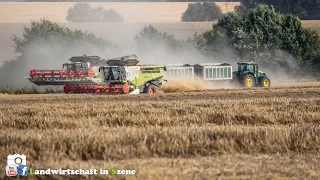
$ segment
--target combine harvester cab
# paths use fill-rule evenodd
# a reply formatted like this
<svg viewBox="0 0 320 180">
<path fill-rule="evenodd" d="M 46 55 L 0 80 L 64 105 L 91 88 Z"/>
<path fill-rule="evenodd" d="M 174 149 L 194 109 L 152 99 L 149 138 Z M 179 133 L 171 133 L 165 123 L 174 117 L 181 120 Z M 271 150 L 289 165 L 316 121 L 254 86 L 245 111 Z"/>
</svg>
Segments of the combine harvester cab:
<svg viewBox="0 0 320 180">
<path fill-rule="evenodd" d="M 64 63 L 61 70 L 30 70 L 30 77 L 26 77 L 31 82 L 35 84 L 40 86 L 45 85 L 54 85 L 81 84 L 92 84 L 92 79 L 99 75 L 98 70 L 100 64 L 103 64 L 104 60 L 101 60 L 99 56 L 89 56 L 83 55 L 85 56 L 75 56 L 69 59 L 72 62 Z"/>
<path fill-rule="evenodd" d="M 166 65 L 137 65 L 139 62 L 136 55 L 128 55 L 130 56 L 125 56 L 108 60 L 106 62 L 109 66 L 100 66 L 99 70 L 101 82 L 93 86 L 66 85 L 64 89 L 65 93 L 76 92 L 85 92 L 87 89 L 96 93 L 115 94 L 136 94 L 145 93 L 152 94 L 156 93 L 157 89 L 161 88 L 162 84 L 163 72 L 162 70 L 166 70 Z"/>
</svg>

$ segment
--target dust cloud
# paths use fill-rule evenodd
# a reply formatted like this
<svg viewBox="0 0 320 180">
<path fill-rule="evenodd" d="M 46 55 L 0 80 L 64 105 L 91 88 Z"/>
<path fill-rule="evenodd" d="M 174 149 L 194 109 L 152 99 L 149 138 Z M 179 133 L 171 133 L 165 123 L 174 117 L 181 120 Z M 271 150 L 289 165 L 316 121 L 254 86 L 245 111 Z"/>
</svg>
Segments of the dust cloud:
<svg viewBox="0 0 320 180">
<path fill-rule="evenodd" d="M 182 92 L 198 90 L 211 89 L 212 87 L 205 83 L 202 79 L 198 78 L 191 79 L 181 78 L 164 78 L 169 81 L 163 83 L 163 87 L 160 89 L 164 92 L 167 93 Z"/>
<path fill-rule="evenodd" d="M 173 48 L 169 46 L 165 42 L 161 42 L 153 40 L 147 41 L 142 44 L 138 44 L 134 38 L 142 29 L 137 32 L 135 31 L 128 33 L 135 35 L 130 38 L 127 36 L 121 36 L 121 32 L 117 34 L 111 34 L 107 36 L 117 36 L 117 40 L 114 42 L 110 42 L 115 46 L 111 47 L 102 47 L 98 45 L 91 44 L 84 40 L 78 40 L 71 43 L 63 39 L 52 36 L 50 42 L 43 40 L 39 40 L 27 46 L 24 50 L 24 56 L 20 56 L 13 60 L 5 62 L 3 66 L 0 69 L 0 88 L 33 88 L 38 87 L 25 78 L 29 76 L 29 72 L 31 69 L 50 70 L 60 70 L 63 63 L 69 62 L 69 58 L 73 56 L 80 56 L 84 54 L 88 55 L 96 55 L 106 59 L 132 54 L 136 54 L 141 64 L 191 64 L 211 62 L 219 62 L 204 55 L 195 49 L 190 50 L 190 47 Z M 146 24 L 147 27 L 150 24 Z M 105 37 L 104 39 L 108 41 Z"/>
<path fill-rule="evenodd" d="M 161 91 L 165 93 L 171 93 L 184 92 L 193 91 L 203 90 L 224 89 L 232 89 L 241 87 L 236 84 L 231 82 L 231 80 L 217 81 L 205 81 L 199 77 L 195 76 L 194 78 L 176 77 L 167 77 L 163 78 L 168 81 L 166 82 L 164 81 L 162 86 Z"/>
<path fill-rule="evenodd" d="M 275 67 L 271 67 L 266 65 L 259 66 L 259 69 L 264 72 L 266 72 L 271 81 L 271 85 L 282 85 L 286 83 L 293 83 L 298 82 L 301 78 L 298 74 L 294 74 L 291 72 L 295 72 L 298 68 L 298 64 L 296 59 L 295 59 L 293 55 L 288 52 L 282 50 L 278 50 L 274 53 L 277 57 L 274 59 L 277 64 Z"/>
<path fill-rule="evenodd" d="M 9 62 L 5 62 L 3 66 L 0 69 L 0 88 L 32 88 L 36 87 L 24 77 L 28 77 L 31 69 L 38 69 L 43 70 L 47 69 L 54 70 L 58 70 L 62 69 L 62 64 L 68 62 L 72 56 L 80 56 L 84 54 L 91 55 L 91 54 L 104 56 L 107 54 L 109 55 L 113 53 L 112 49 L 110 49 L 88 43 L 88 42 L 80 40 L 76 41 L 71 44 L 67 41 L 59 38 L 55 39 L 54 35 L 52 38 L 53 40 L 49 43 L 45 40 L 39 40 L 34 43 L 28 45 L 24 50 L 25 53 L 24 56 L 19 56 L 16 60 L 12 60 Z"/>
</svg>

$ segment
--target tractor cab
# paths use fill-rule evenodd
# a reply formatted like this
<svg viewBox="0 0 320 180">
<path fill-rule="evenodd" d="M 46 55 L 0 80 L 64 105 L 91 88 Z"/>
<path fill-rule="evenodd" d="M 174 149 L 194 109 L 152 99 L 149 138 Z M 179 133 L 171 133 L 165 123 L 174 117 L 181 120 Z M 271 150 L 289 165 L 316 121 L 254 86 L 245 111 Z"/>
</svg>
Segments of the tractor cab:
<svg viewBox="0 0 320 180">
<path fill-rule="evenodd" d="M 70 70 L 75 71 L 84 70 L 88 70 L 90 66 L 89 62 L 73 62 L 71 63 L 64 63 L 62 67 L 64 71 L 69 72 Z"/>
<path fill-rule="evenodd" d="M 258 71 L 259 71 L 258 68 L 258 64 L 253 62 L 240 62 L 242 63 L 238 63 L 238 73 L 249 72 L 255 75 L 257 75 Z"/>
<path fill-rule="evenodd" d="M 248 87 L 253 87 L 257 86 L 268 87 L 270 86 L 270 80 L 267 76 L 265 72 L 260 71 L 257 63 L 253 62 L 241 62 L 236 64 L 238 64 L 238 70 L 234 72 L 233 72 L 235 80 L 240 82 L 243 86 Z"/>
</svg>

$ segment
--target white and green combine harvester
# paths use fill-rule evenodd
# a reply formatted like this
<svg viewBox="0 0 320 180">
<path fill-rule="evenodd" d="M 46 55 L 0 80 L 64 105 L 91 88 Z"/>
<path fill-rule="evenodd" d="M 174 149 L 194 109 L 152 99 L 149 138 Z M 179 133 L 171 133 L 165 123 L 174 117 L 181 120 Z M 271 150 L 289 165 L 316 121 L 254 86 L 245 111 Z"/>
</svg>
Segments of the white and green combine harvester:
<svg viewBox="0 0 320 180">
<path fill-rule="evenodd" d="M 86 69 L 79 69 L 73 70 L 73 76 L 71 76 L 67 73 L 60 73 L 54 77 L 50 77 L 50 73 L 48 73 L 49 77 L 47 77 L 40 73 L 33 73 L 33 76 L 27 78 L 33 83 L 39 85 L 64 85 L 64 93 L 94 93 L 117 94 L 138 94 L 143 93 L 152 94 L 156 93 L 157 89 L 162 87 L 163 71 L 167 70 L 165 65 L 138 65 L 139 62 L 136 55 L 130 55 L 111 59 L 105 61 L 106 65 L 99 66 L 98 70 Z M 79 76 L 83 70 L 85 76 L 79 77 Z M 93 75 L 86 75 L 89 71 Z M 31 70 L 37 72 L 41 70 Z M 64 76 L 60 75 L 64 74 Z M 97 71 L 99 72 L 92 72 Z"/>
</svg>

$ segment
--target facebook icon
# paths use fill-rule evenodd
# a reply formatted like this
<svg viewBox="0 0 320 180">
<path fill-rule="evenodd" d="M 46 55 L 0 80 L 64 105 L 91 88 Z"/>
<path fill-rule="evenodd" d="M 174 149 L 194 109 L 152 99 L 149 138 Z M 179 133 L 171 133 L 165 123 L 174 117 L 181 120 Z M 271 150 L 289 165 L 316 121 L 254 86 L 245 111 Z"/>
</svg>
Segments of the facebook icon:
<svg viewBox="0 0 320 180">
<path fill-rule="evenodd" d="M 27 176 L 29 171 L 29 170 L 28 166 L 20 164 L 17 169 L 18 171 L 18 175 L 21 176 Z"/>
</svg>

